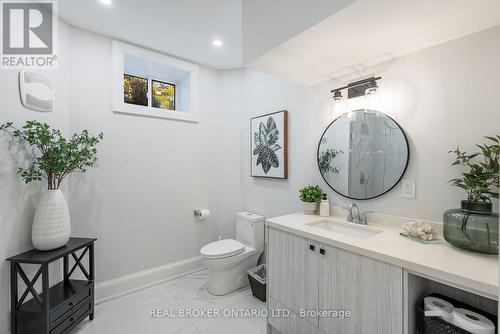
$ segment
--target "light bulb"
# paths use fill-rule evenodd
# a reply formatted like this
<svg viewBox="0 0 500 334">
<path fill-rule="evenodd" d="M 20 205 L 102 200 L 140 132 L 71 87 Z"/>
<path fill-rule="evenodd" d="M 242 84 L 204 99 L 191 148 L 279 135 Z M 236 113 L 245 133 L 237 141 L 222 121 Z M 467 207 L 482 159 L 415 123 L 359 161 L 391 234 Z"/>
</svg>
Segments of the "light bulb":
<svg viewBox="0 0 500 334">
<path fill-rule="evenodd" d="M 221 47 L 223 44 L 223 42 L 221 41 L 222 40 L 216 39 L 212 41 L 212 44 L 217 47 Z"/>
</svg>

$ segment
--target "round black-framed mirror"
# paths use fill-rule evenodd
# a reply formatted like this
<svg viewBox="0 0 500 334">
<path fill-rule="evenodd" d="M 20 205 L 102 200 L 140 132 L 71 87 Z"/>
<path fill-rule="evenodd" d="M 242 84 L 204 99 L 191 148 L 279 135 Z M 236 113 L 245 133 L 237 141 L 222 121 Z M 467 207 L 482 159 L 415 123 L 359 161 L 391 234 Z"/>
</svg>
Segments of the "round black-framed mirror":
<svg viewBox="0 0 500 334">
<path fill-rule="evenodd" d="M 345 197 L 355 200 L 367 200 L 381 196 L 394 188 L 402 178 L 408 167 L 410 156 L 409 142 L 404 131 L 394 119 L 379 111 L 367 109 L 360 109 L 343 114 L 328 125 L 320 139 L 317 151 L 317 161 L 320 174 L 332 190 Z"/>
</svg>

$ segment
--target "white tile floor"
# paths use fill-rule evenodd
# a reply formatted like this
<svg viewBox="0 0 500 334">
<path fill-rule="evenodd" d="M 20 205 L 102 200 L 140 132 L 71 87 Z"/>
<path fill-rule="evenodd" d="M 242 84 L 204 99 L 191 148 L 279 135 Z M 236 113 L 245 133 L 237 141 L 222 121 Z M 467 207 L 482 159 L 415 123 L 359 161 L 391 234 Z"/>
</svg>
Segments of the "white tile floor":
<svg viewBox="0 0 500 334">
<path fill-rule="evenodd" d="M 234 318 L 223 317 L 230 310 L 240 310 L 245 309 L 258 311 L 266 308 L 264 303 L 253 297 L 250 288 L 243 289 L 225 296 L 216 297 L 207 293 L 206 286 L 208 275 L 207 270 L 202 270 L 147 289 L 143 290 L 97 305 L 95 309 L 95 317 L 93 321 L 84 321 L 73 333 L 78 334 L 100 334 L 115 333 L 126 334 L 130 333 L 151 334 L 201 334 L 209 334 L 213 333 L 224 334 L 261 334 L 265 334 L 266 319 L 262 317 L 249 317 L 244 315 Z M 197 310 L 216 310 L 222 316 L 218 317 L 175 317 L 167 316 L 160 318 L 151 318 L 150 313 L 151 309 L 158 309 L 177 314 L 184 309 Z"/>
</svg>

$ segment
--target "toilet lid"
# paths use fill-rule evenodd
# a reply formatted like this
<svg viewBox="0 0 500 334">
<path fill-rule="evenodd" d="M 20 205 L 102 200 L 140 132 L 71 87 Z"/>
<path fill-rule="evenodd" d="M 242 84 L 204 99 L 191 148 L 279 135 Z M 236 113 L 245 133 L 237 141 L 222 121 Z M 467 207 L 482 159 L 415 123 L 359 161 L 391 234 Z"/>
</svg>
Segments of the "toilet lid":
<svg viewBox="0 0 500 334">
<path fill-rule="evenodd" d="M 226 240 L 221 240 L 210 243 L 201 248 L 200 252 L 203 257 L 208 258 L 219 258 L 233 256 L 242 253 L 246 247 L 243 244 L 233 239 L 224 239 Z"/>
</svg>

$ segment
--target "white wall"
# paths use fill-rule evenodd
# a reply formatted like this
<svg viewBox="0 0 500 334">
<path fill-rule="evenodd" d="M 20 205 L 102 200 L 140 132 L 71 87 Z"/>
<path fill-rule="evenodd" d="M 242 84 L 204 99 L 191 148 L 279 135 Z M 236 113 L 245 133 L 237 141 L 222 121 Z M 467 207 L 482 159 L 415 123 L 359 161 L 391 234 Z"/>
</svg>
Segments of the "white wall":
<svg viewBox="0 0 500 334">
<path fill-rule="evenodd" d="M 279 79 L 251 70 L 245 70 L 244 75 L 244 99 L 242 104 L 242 134 L 241 149 L 243 153 L 242 168 L 243 203 L 247 209 L 264 215 L 268 217 L 285 214 L 302 210 L 298 198 L 297 189 L 307 184 L 318 184 L 322 181 L 315 161 L 317 145 L 327 116 L 323 111 L 325 106 L 321 95 L 314 90 Z M 284 109 L 288 110 L 289 142 L 289 180 L 254 178 L 250 177 L 250 118 L 256 116 Z"/>
<path fill-rule="evenodd" d="M 98 238 L 96 245 L 96 281 L 100 282 L 198 255 L 200 247 L 220 236 L 228 238 L 234 236 L 234 214 L 242 208 L 240 145 L 240 91 L 234 85 L 240 74 L 229 72 L 223 76 L 220 72 L 200 67 L 200 120 L 198 124 L 112 113 L 111 39 L 60 23 L 60 67 L 47 73 L 54 81 L 56 96 L 56 110 L 51 113 L 37 113 L 24 109 L 19 103 L 17 71 L 0 71 L 2 111 L 0 115 L 0 123 L 12 120 L 20 127 L 28 119 L 36 119 L 44 121 L 68 134 L 87 129 L 93 133 L 104 132 L 104 141 L 98 146 L 98 166 L 84 174 L 72 175 L 63 190 L 69 200 L 73 236 L 93 236 Z M 2 134 L 0 142 L 0 259 L 0 333 L 7 333 L 9 322 L 9 267 L 6 258 L 32 247 L 30 238 L 33 215 L 43 184 L 24 185 L 16 174 L 17 160 L 24 154 L 18 149 L 12 148 Z M 209 208 L 213 214 L 205 222 L 199 222 L 193 215 L 194 208 Z M 222 94 L 225 90 L 233 92 L 228 96 Z M 51 272 L 59 272 L 56 266 Z"/>
<path fill-rule="evenodd" d="M 237 122 L 237 109 L 233 113 L 227 112 L 227 102 L 221 99 L 221 80 L 219 72 L 200 67 L 200 120 L 198 124 L 176 121 L 119 114 L 112 113 L 111 87 L 111 39 L 75 28 L 72 31 L 71 105 L 70 128 L 73 132 L 87 129 L 93 132 L 104 131 L 104 140 L 98 148 L 99 166 L 87 173 L 72 178 L 71 197 L 71 213 L 74 235 L 97 236 L 96 251 L 96 281 L 102 281 L 198 255 L 201 247 L 221 235 L 232 238 L 231 230 L 224 227 L 232 224 L 235 212 L 241 208 L 241 196 L 239 184 L 239 147 Z M 198 222 L 193 215 L 194 208 L 210 208 L 213 215 L 205 222 Z"/>
<path fill-rule="evenodd" d="M 379 109 L 394 118 L 406 132 L 410 142 L 410 163 L 405 178 L 416 178 L 417 199 L 405 199 L 401 197 L 399 186 L 378 199 L 357 202 L 362 209 L 412 217 L 441 221 L 443 212 L 449 208 L 458 207 L 465 194 L 461 190 L 447 185 L 448 180 L 459 175 L 459 169 L 450 166 L 454 156 L 446 153 L 459 145 L 466 150 L 474 150 L 474 144 L 482 142 L 482 136 L 500 134 L 498 102 L 500 87 L 497 81 L 500 74 L 500 43 L 500 26 L 492 29 L 434 47 L 398 59 L 382 74 L 382 101 L 378 100 Z M 249 70 L 245 78 L 246 97 L 244 122 L 252 116 L 287 108 L 290 112 L 289 177 L 288 181 L 272 181 L 249 177 L 249 162 L 244 159 L 243 172 L 244 203 L 247 208 L 268 216 L 273 216 L 300 210 L 297 190 L 300 186 L 318 183 L 336 205 L 344 206 L 351 201 L 334 193 L 320 177 L 316 163 L 316 152 L 318 141 L 328 121 L 334 119 L 329 104 L 330 90 L 339 84 L 329 83 L 320 85 L 313 90 Z M 249 156 L 248 131 L 245 127 L 242 144 L 245 159 Z"/>
<path fill-rule="evenodd" d="M 31 226 L 35 208 L 41 193 L 47 187 L 46 183 L 34 183 L 26 185 L 16 173 L 18 166 L 29 166 L 29 161 L 25 159 L 27 151 L 21 146 L 12 145 L 9 137 L 4 134 L 0 133 L 0 333 L 7 333 L 10 322 L 9 316 L 10 300 L 10 274 L 9 263 L 4 259 L 31 248 Z M 0 70 L 0 125 L 11 120 L 15 126 L 20 127 L 28 120 L 37 120 L 59 129 L 67 135 L 69 126 L 70 93 L 69 84 L 70 54 L 68 46 L 69 39 L 68 26 L 61 22 L 59 26 L 59 69 L 41 71 L 52 79 L 55 92 L 55 110 L 50 113 L 43 113 L 27 110 L 20 104 L 18 76 L 19 70 Z M 26 267 L 28 275 L 33 274 L 34 267 Z M 56 273 L 58 268 L 54 266 L 51 270 L 51 276 Z"/>
</svg>

